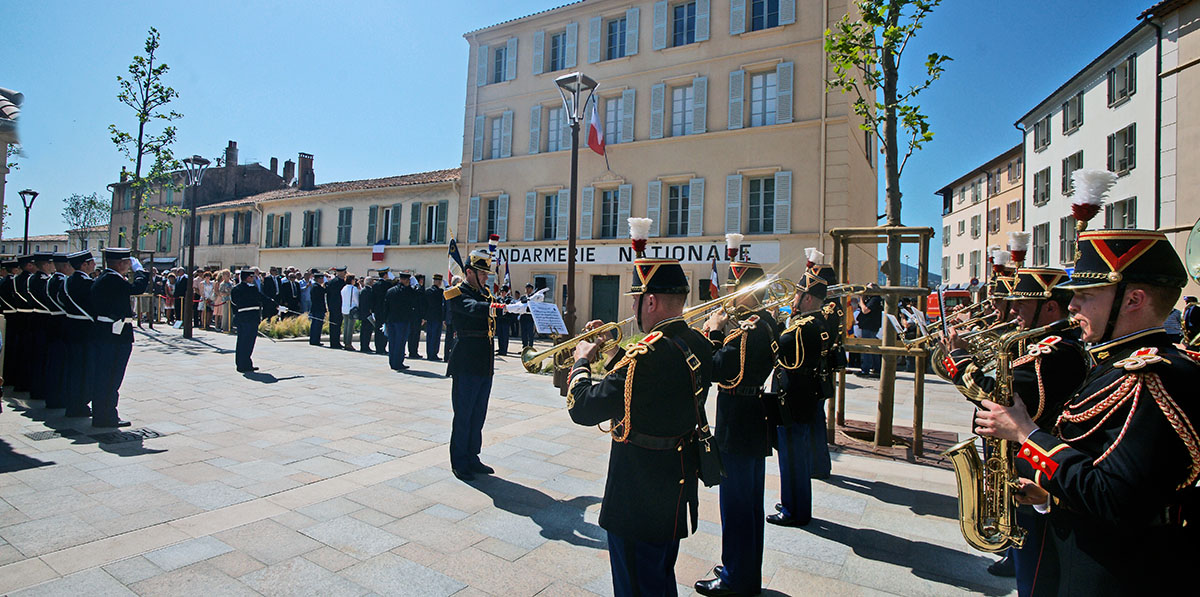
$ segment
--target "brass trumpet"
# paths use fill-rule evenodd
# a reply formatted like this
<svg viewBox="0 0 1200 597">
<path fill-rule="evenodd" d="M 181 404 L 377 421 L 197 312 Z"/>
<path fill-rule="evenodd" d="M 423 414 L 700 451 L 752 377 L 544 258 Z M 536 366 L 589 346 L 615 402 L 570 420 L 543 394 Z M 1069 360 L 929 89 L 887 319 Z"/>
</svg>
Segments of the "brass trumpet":
<svg viewBox="0 0 1200 597">
<path fill-rule="evenodd" d="M 635 316 L 617 322 L 604 324 L 593 329 L 580 334 L 541 352 L 536 352 L 531 346 L 522 350 L 521 355 L 522 364 L 528 373 L 536 373 L 541 370 L 543 361 L 547 358 L 572 350 L 581 342 L 590 341 L 615 332 L 615 336 L 603 341 L 599 349 L 601 354 L 611 349 L 615 345 L 619 345 L 625 336 L 622 328 L 635 322 Z"/>
</svg>

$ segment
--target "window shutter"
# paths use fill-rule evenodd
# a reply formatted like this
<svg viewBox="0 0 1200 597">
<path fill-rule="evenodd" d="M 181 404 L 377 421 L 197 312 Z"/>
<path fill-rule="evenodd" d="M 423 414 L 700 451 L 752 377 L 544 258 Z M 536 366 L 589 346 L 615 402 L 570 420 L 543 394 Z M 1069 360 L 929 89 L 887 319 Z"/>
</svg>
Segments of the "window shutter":
<svg viewBox="0 0 1200 597">
<path fill-rule="evenodd" d="M 579 238 L 584 239 L 591 239 L 592 237 L 594 202 L 594 195 L 595 191 L 594 187 L 588 186 L 581 189 L 581 202 Z"/>
<path fill-rule="evenodd" d="M 479 224 L 480 197 L 475 196 L 469 198 L 468 223 L 467 237 L 470 242 L 479 242 L 479 236 L 478 232 Z"/>
<path fill-rule="evenodd" d="M 537 154 L 540 150 L 540 134 L 542 110 L 542 105 L 535 105 L 531 107 L 530 116 L 530 132 L 528 154 Z"/>
<path fill-rule="evenodd" d="M 274 226 L 275 216 L 272 214 L 268 214 L 266 218 L 266 237 L 264 240 L 264 247 L 269 248 L 273 247 L 274 231 Z"/>
<path fill-rule="evenodd" d="M 1136 123 L 1134 123 L 1129 126 L 1126 138 L 1126 154 L 1125 156 L 1127 169 L 1133 169 L 1135 165 L 1136 129 Z"/>
<path fill-rule="evenodd" d="M 285 247 L 290 247 L 290 236 L 291 212 L 284 213 L 280 236 L 280 246 Z"/>
<path fill-rule="evenodd" d="M 524 219 L 524 231 L 523 240 L 532 242 L 535 238 L 537 196 L 535 192 L 527 192 L 525 200 Z"/>
<path fill-rule="evenodd" d="M 603 17 L 596 16 L 591 18 L 589 22 L 588 59 L 589 63 L 600 62 L 603 42 Z"/>
<path fill-rule="evenodd" d="M 703 217 L 704 197 L 705 179 L 701 178 L 697 178 L 689 180 L 689 191 L 688 236 L 703 236 Z"/>
<path fill-rule="evenodd" d="M 779 16 L 778 21 L 780 25 L 785 25 L 795 23 L 795 0 L 779 0 Z"/>
<path fill-rule="evenodd" d="M 480 45 L 477 51 L 477 86 L 484 86 L 487 82 L 487 78 L 489 62 L 489 46 L 485 45 Z"/>
<path fill-rule="evenodd" d="M 572 147 L 572 131 L 568 117 L 564 111 L 563 116 L 560 122 L 561 125 L 560 132 L 559 151 L 569 151 Z"/>
<path fill-rule="evenodd" d="M 635 114 L 636 96 L 636 89 L 627 89 L 622 92 L 621 101 L 622 120 L 620 126 L 619 139 L 620 144 L 634 141 Z"/>
<path fill-rule="evenodd" d="M 725 221 L 725 233 L 741 233 L 742 190 L 743 178 L 740 174 L 726 176 L 726 193 L 725 204 L 726 208 Z"/>
<path fill-rule="evenodd" d="M 1117 170 L 1115 156 L 1115 148 L 1116 134 L 1110 134 L 1107 138 L 1107 169 L 1112 172 L 1116 172 Z"/>
<path fill-rule="evenodd" d="M 378 205 L 373 205 L 368 208 L 368 221 L 366 241 L 368 246 L 375 245 L 378 219 Z"/>
<path fill-rule="evenodd" d="M 648 182 L 647 197 L 647 204 L 646 217 L 653 220 L 649 235 L 653 237 L 657 237 L 661 228 L 660 213 L 662 182 L 656 180 Z"/>
<path fill-rule="evenodd" d="M 556 240 L 567 240 L 568 234 L 570 204 L 571 198 L 569 189 L 559 189 L 557 196 L 557 201 L 555 206 L 556 224 Z"/>
<path fill-rule="evenodd" d="M 618 231 L 617 236 L 620 238 L 629 238 L 629 232 L 628 219 L 631 214 L 631 204 L 632 184 L 623 184 L 618 187 L 618 209 L 617 207 Z"/>
<path fill-rule="evenodd" d="M 1109 69 L 1107 76 L 1107 100 L 1109 105 L 1113 104 L 1116 98 L 1115 95 L 1115 69 Z"/>
<path fill-rule="evenodd" d="M 512 138 L 513 116 L 513 111 L 509 110 L 502 113 L 501 136 L 501 143 L 500 158 L 506 158 L 511 157 L 512 153 Z"/>
<path fill-rule="evenodd" d="M 793 70 L 794 66 L 792 62 L 784 62 L 777 65 L 777 103 L 776 122 L 780 124 L 792 122 L 793 118 L 792 98 L 793 94 Z"/>
<path fill-rule="evenodd" d="M 728 123 L 728 129 L 739 129 L 743 127 L 744 121 L 744 110 L 745 74 L 744 70 L 730 71 L 729 80 Z"/>
<path fill-rule="evenodd" d="M 251 243 L 253 219 L 253 211 L 246 211 L 243 215 L 242 221 L 243 225 L 242 242 L 245 243 Z"/>
<path fill-rule="evenodd" d="M 505 80 L 515 80 L 517 73 L 517 47 L 518 37 L 512 37 L 507 41 L 506 58 L 506 75 Z"/>
<path fill-rule="evenodd" d="M 216 215 L 209 217 L 209 223 L 207 239 L 207 245 L 213 245 L 213 243 L 216 222 L 215 221 Z"/>
<path fill-rule="evenodd" d="M 1062 194 L 1067 195 L 1069 191 L 1070 178 L 1069 175 L 1069 158 L 1063 158 L 1062 161 L 1061 186 Z"/>
<path fill-rule="evenodd" d="M 660 83 L 651 87 L 650 139 L 658 139 L 663 137 L 664 127 L 664 116 L 665 84 Z"/>
<path fill-rule="evenodd" d="M 774 212 L 775 217 L 774 228 L 775 234 L 791 234 L 791 205 L 792 183 L 792 172 L 788 171 L 776 172 L 774 179 L 775 183 Z"/>
<path fill-rule="evenodd" d="M 730 35 L 737 35 L 745 32 L 746 28 L 745 20 L 746 14 L 746 0 L 732 0 L 730 4 Z"/>
<path fill-rule="evenodd" d="M 532 74 L 537 75 L 542 74 L 544 70 L 544 57 L 545 35 L 544 30 L 534 31 L 533 42 Z"/>
<path fill-rule="evenodd" d="M 1084 122 L 1084 96 L 1083 92 L 1079 92 L 1077 96 L 1077 125 L 1082 126 Z"/>
<path fill-rule="evenodd" d="M 695 33 L 694 38 L 696 42 L 704 41 L 709 39 L 710 25 L 710 0 L 697 0 L 696 4 L 695 27 Z"/>
<path fill-rule="evenodd" d="M 626 11 L 626 31 L 625 36 L 626 56 L 636 55 L 638 51 L 640 8 L 635 6 Z"/>
<path fill-rule="evenodd" d="M 449 200 L 441 200 L 437 202 L 435 229 L 435 243 L 441 244 L 446 242 L 446 229 Z"/>
<path fill-rule="evenodd" d="M 652 46 L 654 50 L 661 50 L 665 48 L 667 44 L 667 1 L 661 0 L 653 4 L 653 31 Z"/>
<path fill-rule="evenodd" d="M 235 212 L 234 217 L 233 232 L 232 243 L 236 244 L 240 242 L 240 234 L 241 212 Z"/>
<path fill-rule="evenodd" d="M 1128 67 L 1126 73 L 1126 87 L 1127 91 L 1126 96 L 1131 96 L 1135 94 L 1136 90 L 1136 55 L 1128 57 Z"/>
<path fill-rule="evenodd" d="M 567 23 L 566 30 L 566 42 L 564 66 L 569 69 L 575 67 L 577 63 L 577 54 L 578 22 Z"/>
<path fill-rule="evenodd" d="M 400 232 L 401 228 L 402 207 L 402 203 L 396 203 L 392 205 L 390 212 L 390 220 L 387 224 L 389 227 L 389 245 L 399 245 Z"/>
<path fill-rule="evenodd" d="M 225 232 L 226 228 L 226 224 L 227 214 L 221 214 L 220 218 L 219 235 L 218 244 L 224 244 Z"/>
<path fill-rule="evenodd" d="M 500 238 L 500 242 L 507 242 L 507 237 L 509 198 L 509 194 L 502 194 L 498 196 L 497 213 L 497 233 Z"/>
<path fill-rule="evenodd" d="M 693 92 L 693 126 L 692 133 L 697 134 L 706 132 L 707 98 L 707 76 L 699 76 L 694 79 L 692 84 Z"/>
<path fill-rule="evenodd" d="M 479 115 L 475 119 L 475 124 L 473 134 L 473 161 L 481 161 L 483 158 L 484 138 L 486 122 L 486 116 Z"/>
<path fill-rule="evenodd" d="M 420 202 L 412 202 L 410 212 L 410 224 L 409 245 L 420 245 L 420 223 L 422 206 Z"/>
</svg>

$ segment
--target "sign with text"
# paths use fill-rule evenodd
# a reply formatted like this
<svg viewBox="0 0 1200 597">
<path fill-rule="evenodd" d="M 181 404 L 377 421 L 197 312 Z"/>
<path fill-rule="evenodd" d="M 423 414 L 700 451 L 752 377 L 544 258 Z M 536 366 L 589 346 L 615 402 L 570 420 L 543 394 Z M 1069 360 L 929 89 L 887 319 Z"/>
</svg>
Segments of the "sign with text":
<svg viewBox="0 0 1200 597">
<path fill-rule="evenodd" d="M 568 331 L 561 313 L 556 305 L 552 303 L 538 302 L 529 302 L 528 307 L 533 317 L 536 331 L 545 334 L 555 334 L 566 335 Z"/>
<path fill-rule="evenodd" d="M 648 258 L 674 258 L 686 264 L 709 263 L 715 258 L 719 262 L 728 262 L 724 242 L 664 242 L 660 239 L 652 239 L 645 252 Z M 525 247 L 519 245 L 499 248 L 498 252 L 502 260 L 513 265 L 545 265 L 566 264 L 569 250 L 565 245 Z M 635 257 L 632 249 L 628 244 L 614 245 L 580 245 L 576 247 L 576 263 L 582 265 L 608 265 L 631 264 Z M 763 264 L 780 263 L 780 249 L 778 241 L 742 243 L 742 251 L 752 261 Z"/>
</svg>

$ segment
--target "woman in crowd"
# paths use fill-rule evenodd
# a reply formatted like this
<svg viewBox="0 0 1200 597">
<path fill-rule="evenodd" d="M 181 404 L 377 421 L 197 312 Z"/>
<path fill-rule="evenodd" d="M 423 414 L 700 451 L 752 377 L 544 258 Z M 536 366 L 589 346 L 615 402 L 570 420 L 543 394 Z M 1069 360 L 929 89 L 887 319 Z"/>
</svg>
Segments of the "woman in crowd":
<svg viewBox="0 0 1200 597">
<path fill-rule="evenodd" d="M 164 288 L 165 303 L 164 308 L 168 325 L 173 325 L 176 319 L 174 304 L 174 290 L 177 279 L 175 274 L 173 273 L 167 275 L 167 283 Z"/>
</svg>

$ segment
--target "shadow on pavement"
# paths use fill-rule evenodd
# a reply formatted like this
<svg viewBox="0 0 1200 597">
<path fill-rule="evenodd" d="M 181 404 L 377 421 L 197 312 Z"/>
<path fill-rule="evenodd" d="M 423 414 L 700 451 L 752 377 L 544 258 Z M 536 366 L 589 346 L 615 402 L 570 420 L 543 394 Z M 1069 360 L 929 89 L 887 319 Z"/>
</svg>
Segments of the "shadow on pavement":
<svg viewBox="0 0 1200 597">
<path fill-rule="evenodd" d="M 916 515 L 931 515 L 954 520 L 958 518 L 958 501 L 956 497 L 895 485 L 881 481 L 864 480 L 840 475 L 832 475 L 826 482 L 833 486 L 857 492 L 890 504 L 906 506 Z"/>
<path fill-rule="evenodd" d="M 417 377 L 439 379 L 445 379 L 446 376 L 433 372 L 417 370 L 417 369 L 410 368 L 401 372 L 405 374 Z"/>
<path fill-rule="evenodd" d="M 299 375 L 277 378 L 272 373 L 246 372 L 242 375 L 247 379 L 257 382 L 267 384 L 272 384 L 288 380 L 304 378 L 306 376 Z"/>
<path fill-rule="evenodd" d="M 584 512 L 586 508 L 601 501 L 597 496 L 579 496 L 566 501 L 559 501 L 538 490 L 494 476 L 481 476 L 469 485 L 489 496 L 496 507 L 514 514 L 527 517 L 541 527 L 541 536 L 551 540 L 564 541 L 574 545 L 596 549 L 607 549 L 607 534 L 601 527 L 584 521 Z"/>
<path fill-rule="evenodd" d="M 54 462 L 43 461 L 27 456 L 16 453 L 10 444 L 2 439 L 0 439 L 0 473 L 6 473 L 40 467 L 54 465 Z"/>
</svg>

